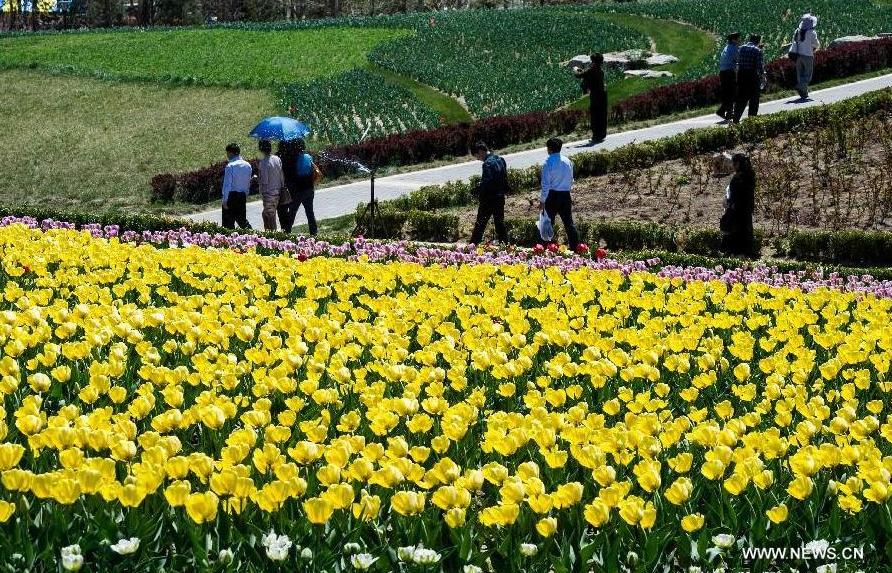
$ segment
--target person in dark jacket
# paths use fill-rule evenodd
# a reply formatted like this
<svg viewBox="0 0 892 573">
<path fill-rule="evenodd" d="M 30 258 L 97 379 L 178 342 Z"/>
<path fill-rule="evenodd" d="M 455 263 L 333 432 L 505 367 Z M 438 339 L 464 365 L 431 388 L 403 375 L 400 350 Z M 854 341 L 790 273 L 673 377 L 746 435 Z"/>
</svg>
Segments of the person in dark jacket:
<svg viewBox="0 0 892 573">
<path fill-rule="evenodd" d="M 722 250 L 729 254 L 748 256 L 752 254 L 754 237 L 753 222 L 753 215 L 755 207 L 755 198 L 756 176 L 750 159 L 746 154 L 738 153 L 731 158 L 735 171 L 727 190 L 726 199 L 726 209 L 721 222 L 721 229 L 723 233 Z"/>
<path fill-rule="evenodd" d="M 477 217 L 470 241 L 473 244 L 480 244 L 485 229 L 490 217 L 493 217 L 497 238 L 503 245 L 509 241 L 504 221 L 505 199 L 509 187 L 506 162 L 499 156 L 490 152 L 486 144 L 479 142 L 473 146 L 472 151 L 473 156 L 483 162 L 481 181 L 478 188 L 479 204 Z"/>
<path fill-rule="evenodd" d="M 297 212 L 300 206 L 304 207 L 310 234 L 315 235 L 318 229 L 313 207 L 314 191 L 317 169 L 310 154 L 305 152 L 305 143 L 303 139 L 281 142 L 279 149 L 285 180 L 285 185 L 291 200 L 286 204 L 280 204 L 278 211 L 280 225 L 284 233 L 291 233 Z"/>
<path fill-rule="evenodd" d="M 761 46 L 761 35 L 749 35 L 748 42 L 741 47 L 738 52 L 738 62 L 737 85 L 738 92 L 734 111 L 733 122 L 738 123 L 742 118 L 744 111 L 748 106 L 748 115 L 752 117 L 758 115 L 761 91 L 765 81 L 764 55 Z"/>
<path fill-rule="evenodd" d="M 737 75 L 738 55 L 740 36 L 740 32 L 735 32 L 727 35 L 727 42 L 721 53 L 719 65 L 720 91 L 720 99 L 721 103 L 720 107 L 716 112 L 722 119 L 729 120 L 733 118 L 734 105 L 737 94 Z"/>
<path fill-rule="evenodd" d="M 592 144 L 606 140 L 607 130 L 607 109 L 608 105 L 603 68 L 604 57 L 601 53 L 591 54 L 591 65 L 582 75 L 582 92 L 589 95 L 590 124 L 592 133 Z"/>
</svg>

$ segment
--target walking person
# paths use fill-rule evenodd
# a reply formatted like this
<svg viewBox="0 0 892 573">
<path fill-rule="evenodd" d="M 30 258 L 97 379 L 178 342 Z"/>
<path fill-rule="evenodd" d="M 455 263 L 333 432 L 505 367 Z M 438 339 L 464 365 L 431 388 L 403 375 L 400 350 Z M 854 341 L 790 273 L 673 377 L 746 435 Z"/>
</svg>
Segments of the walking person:
<svg viewBox="0 0 892 573">
<path fill-rule="evenodd" d="M 747 43 L 740 47 L 738 54 L 738 68 L 737 81 L 738 93 L 735 104 L 733 123 L 738 123 L 742 117 L 745 109 L 749 107 L 748 116 L 753 117 L 758 115 L 761 91 L 765 81 L 764 55 L 760 45 L 762 39 L 760 35 L 754 34 L 749 36 Z"/>
<path fill-rule="evenodd" d="M 240 146 L 236 143 L 230 143 L 226 148 L 228 162 L 225 168 L 222 192 L 222 227 L 234 230 L 236 222 L 241 228 L 252 228 L 246 217 L 246 201 L 250 188 L 253 172 L 251 165 L 240 156 Z"/>
<path fill-rule="evenodd" d="M 296 162 L 297 158 L 294 144 L 290 141 L 280 141 L 277 154 L 282 162 L 284 182 L 284 189 L 280 197 L 277 212 L 280 227 L 284 233 L 290 234 L 292 230 L 297 207 L 295 205 L 293 199 L 295 195 L 296 185 Z"/>
<path fill-rule="evenodd" d="M 552 138 L 547 141 L 546 146 L 549 155 L 542 168 L 541 177 L 541 191 L 539 205 L 540 210 L 544 210 L 553 226 L 556 216 L 560 216 L 568 239 L 570 249 L 575 253 L 579 245 L 578 233 L 572 218 L 572 209 L 571 192 L 574 180 L 573 165 L 569 158 L 561 153 L 563 142 L 558 138 Z"/>
<path fill-rule="evenodd" d="M 506 162 L 499 156 L 490 152 L 485 143 L 479 142 L 472 147 L 472 153 L 475 158 L 482 162 L 482 178 L 477 190 L 479 202 L 477 217 L 470 240 L 473 245 L 482 243 L 483 233 L 491 216 L 493 219 L 498 241 L 504 245 L 508 243 L 508 238 L 504 220 L 505 200 L 509 187 Z"/>
<path fill-rule="evenodd" d="M 747 256 L 752 255 L 754 238 L 753 217 L 755 202 L 756 175 L 750 159 L 747 155 L 739 153 L 732 156 L 734 173 L 726 192 L 726 209 L 719 226 L 722 232 L 722 250 L 729 254 Z"/>
<path fill-rule="evenodd" d="M 592 133 L 591 144 L 600 143 L 606 139 L 607 131 L 607 113 L 608 103 L 603 70 L 603 63 L 604 59 L 601 53 L 591 54 L 591 65 L 582 75 L 582 85 L 583 93 L 589 94 L 590 125 Z"/>
<path fill-rule="evenodd" d="M 286 192 L 281 160 L 278 156 L 272 154 L 272 146 L 269 140 L 261 140 L 258 146 L 263 158 L 259 161 L 259 189 L 263 204 L 262 217 L 265 231 L 277 231 L 276 216 L 282 193 Z"/>
<path fill-rule="evenodd" d="M 812 79 L 814 70 L 814 56 L 816 51 L 820 49 L 820 42 L 815 29 L 819 18 L 809 13 L 802 16 L 799 27 L 794 34 L 793 41 L 790 50 L 790 55 L 795 61 L 797 80 L 796 90 L 802 101 L 809 100 L 809 85 Z"/>
<path fill-rule="evenodd" d="M 321 172 L 310 154 L 306 152 L 306 148 L 304 140 L 300 138 L 293 141 L 295 158 L 294 173 L 294 188 L 290 210 L 290 226 L 294 221 L 298 208 L 303 205 L 307 219 L 310 236 L 315 236 L 318 229 L 313 207 L 315 185 L 321 178 Z"/>
<path fill-rule="evenodd" d="M 737 73 L 740 33 L 735 31 L 727 36 L 727 42 L 721 53 L 719 65 L 720 91 L 720 106 L 716 113 L 720 117 L 724 120 L 731 120 L 733 117 L 734 106 L 737 93 Z"/>
</svg>

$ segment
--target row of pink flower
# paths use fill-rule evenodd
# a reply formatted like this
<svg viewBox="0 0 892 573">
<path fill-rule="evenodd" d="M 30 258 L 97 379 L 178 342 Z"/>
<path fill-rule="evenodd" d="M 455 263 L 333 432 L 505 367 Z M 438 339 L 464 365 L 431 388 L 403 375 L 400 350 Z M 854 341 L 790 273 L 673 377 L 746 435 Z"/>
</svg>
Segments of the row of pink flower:
<svg viewBox="0 0 892 573">
<path fill-rule="evenodd" d="M 400 260 L 428 265 L 489 264 L 497 265 L 524 264 L 537 268 L 556 267 L 565 272 L 580 268 L 613 269 L 628 273 L 652 268 L 659 260 L 624 262 L 608 259 L 597 260 L 590 257 L 520 249 L 510 250 L 480 249 L 472 245 L 458 245 L 451 247 L 430 246 L 404 241 L 373 241 L 360 238 L 341 244 L 335 244 L 305 236 L 296 236 L 286 241 L 256 234 L 192 232 L 186 228 L 158 231 L 122 231 L 115 225 L 84 224 L 78 228 L 98 238 L 117 238 L 124 242 L 147 243 L 172 247 L 196 246 L 207 248 L 224 248 L 245 251 L 255 249 L 288 253 L 302 259 L 319 256 L 341 257 L 355 260 L 363 256 L 374 262 Z M 75 229 L 79 227 L 72 223 L 48 219 L 40 221 L 30 217 L 6 217 L 0 220 L 0 225 L 23 224 L 32 228 L 51 229 Z"/>
<path fill-rule="evenodd" d="M 624 262 L 611 259 L 598 259 L 566 253 L 522 249 L 510 250 L 480 249 L 472 245 L 458 245 L 451 247 L 426 246 L 404 241 L 384 242 L 358 239 L 342 244 L 334 244 L 309 237 L 297 236 L 289 240 L 280 240 L 256 234 L 195 233 L 185 228 L 160 231 L 122 231 L 116 226 L 89 224 L 79 228 L 98 238 L 117 238 L 122 241 L 177 247 L 192 246 L 241 250 L 261 249 L 266 251 L 287 253 L 301 260 L 319 256 L 343 257 L 353 260 L 363 257 L 375 262 L 400 261 L 431 265 L 489 264 L 498 265 L 524 264 L 534 268 L 554 267 L 563 272 L 584 268 L 619 270 L 626 274 L 637 271 L 653 270 L 660 276 L 691 281 L 719 280 L 729 284 L 761 283 L 773 286 L 796 288 L 809 291 L 821 288 L 830 288 L 851 292 L 861 292 L 892 298 L 892 281 L 876 279 L 868 275 L 844 277 L 836 273 L 826 273 L 822 270 L 781 272 L 777 268 L 760 265 L 744 268 L 659 266 L 662 262 L 656 258 L 640 261 Z M 49 219 L 40 221 L 29 217 L 5 217 L 0 222 L 0 226 L 19 224 L 42 229 L 76 229 L 75 224 Z"/>
</svg>

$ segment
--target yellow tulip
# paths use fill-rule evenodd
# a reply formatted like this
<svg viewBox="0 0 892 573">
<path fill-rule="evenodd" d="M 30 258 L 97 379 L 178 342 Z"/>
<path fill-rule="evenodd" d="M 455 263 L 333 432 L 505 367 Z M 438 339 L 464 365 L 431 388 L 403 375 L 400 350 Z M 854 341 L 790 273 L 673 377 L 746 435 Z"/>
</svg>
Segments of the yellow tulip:
<svg viewBox="0 0 892 573">
<path fill-rule="evenodd" d="M 778 524 L 782 523 L 786 521 L 788 517 L 788 509 L 785 504 L 781 504 L 766 511 L 766 515 L 773 523 Z"/>
<path fill-rule="evenodd" d="M 698 512 L 694 514 L 690 514 L 681 519 L 681 525 L 684 531 L 690 533 L 696 532 L 703 527 L 705 520 L 704 516 Z"/>
<path fill-rule="evenodd" d="M 318 525 L 327 523 L 333 514 L 334 508 L 328 500 L 321 498 L 311 498 L 303 501 L 303 508 L 310 523 Z"/>
<path fill-rule="evenodd" d="M 555 532 L 557 528 L 557 519 L 553 517 L 547 517 L 539 520 L 536 525 L 536 530 L 542 537 L 547 538 L 551 537 Z"/>
<path fill-rule="evenodd" d="M 15 504 L 6 501 L 0 500 L 0 523 L 4 523 L 9 520 L 15 511 L 16 507 Z"/>
<path fill-rule="evenodd" d="M 188 496 L 185 502 L 186 511 L 189 516 L 194 522 L 199 524 L 208 522 L 214 520 L 217 514 L 219 499 L 213 492 L 205 492 L 203 493 L 193 493 Z"/>
</svg>

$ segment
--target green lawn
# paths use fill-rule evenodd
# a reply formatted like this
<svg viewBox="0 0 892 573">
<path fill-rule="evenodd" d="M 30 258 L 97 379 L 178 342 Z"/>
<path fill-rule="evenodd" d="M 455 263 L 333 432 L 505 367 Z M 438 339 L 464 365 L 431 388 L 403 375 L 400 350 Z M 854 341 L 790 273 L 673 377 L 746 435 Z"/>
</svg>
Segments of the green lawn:
<svg viewBox="0 0 892 573">
<path fill-rule="evenodd" d="M 265 87 L 329 76 L 364 65 L 367 53 L 378 44 L 411 33 L 407 30 L 380 28 L 329 27 L 316 29 L 257 31 L 226 29 L 188 29 L 157 31 L 132 31 L 21 36 L 0 38 L 0 68 L 30 68 L 81 75 L 92 75 L 107 78 L 243 87 Z"/>
<path fill-rule="evenodd" d="M 605 13 L 597 16 L 613 23 L 634 29 L 651 38 L 658 52 L 673 55 L 679 58 L 678 62 L 657 69 L 669 71 L 678 76 L 702 65 L 704 61 L 716 48 L 716 40 L 714 36 L 695 27 L 679 23 L 626 14 Z M 616 102 L 649 89 L 659 84 L 657 80 L 638 78 L 625 78 L 608 85 L 608 102 Z M 588 108 L 588 95 L 573 103 L 570 107 L 577 109 Z"/>
<path fill-rule="evenodd" d="M 149 181 L 154 174 L 198 168 L 225 159 L 223 149 L 229 140 L 241 141 L 252 158 L 256 153 L 247 133 L 257 120 L 276 109 L 272 96 L 267 91 L 185 87 L 167 87 L 145 84 L 107 82 L 93 79 L 46 75 L 29 71 L 2 71 L 0 75 L 0 109 L 5 110 L 0 138 L 0 201 L 7 204 L 51 205 L 82 210 L 160 210 L 161 206 L 149 206 Z"/>
</svg>

